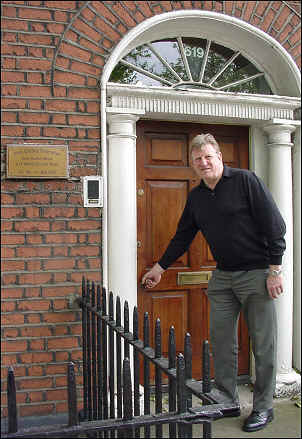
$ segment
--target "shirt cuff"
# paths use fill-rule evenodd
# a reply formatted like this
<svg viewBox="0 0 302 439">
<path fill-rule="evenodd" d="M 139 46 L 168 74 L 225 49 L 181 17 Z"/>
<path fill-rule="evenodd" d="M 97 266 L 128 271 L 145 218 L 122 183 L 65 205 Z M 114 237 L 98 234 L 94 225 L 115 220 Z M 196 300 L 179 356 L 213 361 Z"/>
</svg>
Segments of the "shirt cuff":
<svg viewBox="0 0 302 439">
<path fill-rule="evenodd" d="M 282 255 L 280 256 L 281 255 L 276 255 L 272 256 L 272 255 L 270 256 L 269 265 L 282 265 Z"/>
<path fill-rule="evenodd" d="M 170 266 L 168 265 L 167 265 L 161 262 L 161 261 L 162 260 L 158 261 L 158 263 L 163 270 L 165 270 Z"/>
</svg>

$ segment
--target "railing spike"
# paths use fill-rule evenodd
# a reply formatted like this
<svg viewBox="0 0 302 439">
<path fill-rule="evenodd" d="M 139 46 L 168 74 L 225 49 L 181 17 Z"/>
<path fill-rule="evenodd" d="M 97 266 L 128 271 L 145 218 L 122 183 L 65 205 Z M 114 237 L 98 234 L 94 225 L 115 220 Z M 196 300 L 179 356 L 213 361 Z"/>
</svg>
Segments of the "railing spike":
<svg viewBox="0 0 302 439">
<path fill-rule="evenodd" d="M 184 346 L 184 354 L 186 369 L 186 377 L 187 379 L 191 379 L 192 377 L 192 353 L 191 336 L 188 332 L 185 337 Z"/>
<path fill-rule="evenodd" d="M 14 371 L 11 365 L 8 369 L 7 382 L 7 393 L 8 415 L 8 433 L 14 433 L 18 431 L 17 407 L 16 400 L 16 389 Z"/>
<path fill-rule="evenodd" d="M 113 295 L 112 291 L 110 291 L 109 296 L 109 316 L 112 321 L 114 318 L 114 310 L 113 305 L 114 307 L 113 301 L 114 303 Z"/>
<path fill-rule="evenodd" d="M 97 311 L 100 312 L 101 310 L 101 289 L 99 284 L 97 287 Z"/>
<path fill-rule="evenodd" d="M 126 357 L 123 362 L 123 418 L 126 422 L 133 419 L 133 414 L 132 393 L 131 373 L 130 366 L 130 361 L 128 357 Z M 133 438 L 133 427 L 130 427 L 124 430 L 124 437 Z"/>
<path fill-rule="evenodd" d="M 169 369 L 175 369 L 176 365 L 176 350 L 175 329 L 172 325 L 169 330 L 168 353 L 169 366 L 168 364 Z M 169 412 L 176 411 L 176 406 L 177 386 L 175 380 L 169 376 L 168 380 L 169 392 L 168 390 L 169 400 Z M 169 423 L 169 435 L 171 438 L 176 437 L 176 429 L 177 423 Z"/>
<path fill-rule="evenodd" d="M 155 328 L 155 358 L 160 358 L 162 354 L 162 349 L 161 330 L 161 323 L 159 318 L 156 319 Z"/>
<path fill-rule="evenodd" d="M 116 301 L 116 324 L 117 326 L 121 326 L 121 301 L 119 296 L 117 296 Z"/>
<path fill-rule="evenodd" d="M 210 369 L 210 353 L 209 344 L 208 340 L 204 340 L 203 345 L 203 368 L 202 372 L 203 382 L 202 389 L 203 393 L 209 393 L 211 390 Z"/>
<path fill-rule="evenodd" d="M 186 380 L 191 380 L 192 378 L 192 352 L 191 335 L 188 333 L 186 333 L 184 345 L 185 370 L 185 376 Z M 186 389 L 185 388 L 186 400 L 186 407 L 189 411 L 192 407 L 192 393 Z M 192 425 L 187 425 L 185 429 L 186 429 L 186 437 L 192 437 Z"/>
<path fill-rule="evenodd" d="M 128 301 L 125 301 L 124 304 L 124 324 L 125 332 L 129 332 L 129 308 Z"/>
<path fill-rule="evenodd" d="M 106 315 L 107 311 L 107 305 L 106 294 L 106 290 L 103 286 L 102 291 L 102 315 Z"/>
<path fill-rule="evenodd" d="M 82 299 L 84 300 L 86 293 L 86 283 L 84 275 L 82 278 Z"/>
<path fill-rule="evenodd" d="M 128 301 L 125 301 L 124 304 L 124 330 L 125 334 L 129 333 L 129 308 Z M 129 357 L 130 355 L 129 343 L 125 338 L 124 343 L 124 353 L 125 357 Z"/>
<path fill-rule="evenodd" d="M 96 283 L 92 282 L 91 287 L 91 304 L 93 308 L 95 305 L 95 284 Z"/>
<path fill-rule="evenodd" d="M 92 380 L 92 416 L 93 420 L 97 420 L 97 410 L 98 412 L 97 405 L 98 404 L 97 397 L 97 381 L 96 358 L 96 316 L 95 312 L 91 312 L 91 358 L 92 362 L 91 366 Z M 95 308 L 95 283 L 96 282 L 92 281 L 91 288 L 91 305 L 94 310 Z"/>
<path fill-rule="evenodd" d="M 68 397 L 68 426 L 73 426 L 78 424 L 77 402 L 76 383 L 74 367 L 74 365 L 71 361 L 68 365 L 67 374 Z"/>
<path fill-rule="evenodd" d="M 88 294 L 90 289 L 90 283 L 88 279 L 86 281 L 86 294 Z"/>
<path fill-rule="evenodd" d="M 136 306 L 134 306 L 133 313 L 133 340 L 138 340 L 139 338 L 139 325 L 138 310 Z"/>
<path fill-rule="evenodd" d="M 148 312 L 145 312 L 144 315 L 144 324 L 143 333 L 144 343 L 144 347 L 149 347 L 150 339 L 150 332 L 149 317 Z"/>
</svg>

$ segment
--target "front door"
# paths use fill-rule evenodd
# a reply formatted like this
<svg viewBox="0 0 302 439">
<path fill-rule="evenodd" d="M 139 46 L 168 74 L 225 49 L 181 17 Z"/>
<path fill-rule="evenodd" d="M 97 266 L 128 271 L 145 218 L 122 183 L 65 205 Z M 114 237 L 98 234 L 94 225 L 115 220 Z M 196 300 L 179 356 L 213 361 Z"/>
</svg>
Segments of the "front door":
<svg viewBox="0 0 302 439">
<path fill-rule="evenodd" d="M 169 327 L 173 325 L 175 329 L 177 352 L 183 352 L 185 334 L 190 332 L 193 352 L 193 378 L 201 379 L 202 363 L 202 341 L 209 338 L 209 306 L 206 294 L 208 279 L 216 265 L 208 246 L 200 231 L 195 238 L 188 251 L 181 257 L 163 274 L 161 282 L 155 289 L 145 290 L 140 283 L 142 277 L 160 258 L 175 232 L 189 192 L 199 181 L 189 164 L 189 145 L 192 138 L 199 133 L 212 133 L 220 145 L 225 163 L 230 166 L 240 168 L 248 168 L 248 147 L 249 131 L 247 126 L 216 125 L 147 121 L 139 121 L 137 125 L 137 180 L 138 232 L 138 307 L 142 326 L 143 314 L 147 311 L 150 319 L 151 337 L 153 337 L 155 320 L 160 317 L 163 338 L 162 343 L 163 356 L 167 356 Z M 239 338 L 239 375 L 249 374 L 249 343 L 247 329 L 241 316 L 238 330 Z"/>
</svg>

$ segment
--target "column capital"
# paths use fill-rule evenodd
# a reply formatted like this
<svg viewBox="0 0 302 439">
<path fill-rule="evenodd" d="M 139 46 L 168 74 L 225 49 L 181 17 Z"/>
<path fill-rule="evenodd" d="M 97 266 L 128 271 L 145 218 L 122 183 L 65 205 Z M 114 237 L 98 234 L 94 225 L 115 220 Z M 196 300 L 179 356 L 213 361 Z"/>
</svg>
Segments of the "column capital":
<svg viewBox="0 0 302 439">
<path fill-rule="evenodd" d="M 111 107 L 107 107 L 106 109 L 107 119 L 110 123 L 110 121 L 114 121 L 117 119 L 115 118 L 120 118 L 122 120 L 126 120 L 128 119 L 136 121 L 143 115 L 145 114 L 145 110 L 136 109 Z"/>
<path fill-rule="evenodd" d="M 135 125 L 140 116 L 144 114 L 144 110 L 137 110 L 136 113 L 130 110 L 128 111 L 124 109 L 121 109 L 109 107 L 106 109 L 107 115 L 107 121 L 109 125 L 109 135 L 116 135 L 131 136 L 135 135 L 136 130 Z"/>
<path fill-rule="evenodd" d="M 297 124 L 293 121 L 278 119 L 273 119 L 267 124 L 262 126 L 263 130 L 268 134 L 268 146 L 292 146 L 291 137 L 291 133 L 295 131 Z"/>
</svg>

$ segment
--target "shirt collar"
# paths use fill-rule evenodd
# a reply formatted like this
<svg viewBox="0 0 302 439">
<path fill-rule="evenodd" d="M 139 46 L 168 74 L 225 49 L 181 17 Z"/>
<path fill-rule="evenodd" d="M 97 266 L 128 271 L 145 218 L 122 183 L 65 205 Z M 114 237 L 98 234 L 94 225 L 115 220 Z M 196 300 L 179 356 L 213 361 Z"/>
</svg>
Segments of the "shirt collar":
<svg viewBox="0 0 302 439">
<path fill-rule="evenodd" d="M 233 172 L 232 168 L 224 164 L 224 168 L 223 172 L 222 177 L 231 177 L 233 176 Z"/>
</svg>

